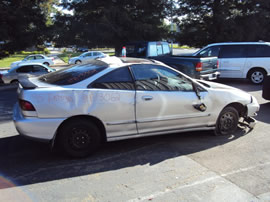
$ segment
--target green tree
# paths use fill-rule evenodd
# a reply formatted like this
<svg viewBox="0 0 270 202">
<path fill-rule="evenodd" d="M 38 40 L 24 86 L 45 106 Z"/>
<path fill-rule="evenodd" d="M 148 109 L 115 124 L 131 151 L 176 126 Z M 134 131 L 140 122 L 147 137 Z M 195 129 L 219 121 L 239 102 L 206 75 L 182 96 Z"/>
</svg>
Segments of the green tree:
<svg viewBox="0 0 270 202">
<path fill-rule="evenodd" d="M 181 23 L 180 22 L 181 32 L 177 38 L 180 43 L 195 46 L 201 46 L 215 42 L 238 41 L 250 41 L 267 40 L 269 36 L 269 31 L 270 2 L 263 0 L 258 1 L 250 0 L 207 0 L 203 1 L 195 0 L 181 0 L 177 2 L 179 5 L 178 15 L 184 16 Z"/>
<path fill-rule="evenodd" d="M 85 45 L 90 47 L 99 46 L 112 46 L 119 49 L 121 45 L 128 41 L 141 40 L 159 40 L 166 37 L 168 30 L 164 27 L 163 20 L 167 15 L 170 4 L 167 0 L 111 0 L 113 1 L 104 0 L 72 1 L 64 0 L 62 5 L 66 8 L 75 11 L 73 16 L 68 16 L 58 15 L 55 25 L 63 30 L 62 34 L 56 35 L 56 41 L 61 44 L 65 42 L 70 44 Z"/>
<path fill-rule="evenodd" d="M 42 44 L 46 38 L 46 33 L 48 26 L 47 26 L 50 14 L 49 13 L 52 7 L 54 0 L 4 0 L 0 2 L 0 24 L 1 28 L 0 31 L 0 39 L 1 43 L 0 50 L 0 55 L 4 56 L 6 52 L 12 53 L 15 51 L 19 51 L 31 46 Z"/>
</svg>

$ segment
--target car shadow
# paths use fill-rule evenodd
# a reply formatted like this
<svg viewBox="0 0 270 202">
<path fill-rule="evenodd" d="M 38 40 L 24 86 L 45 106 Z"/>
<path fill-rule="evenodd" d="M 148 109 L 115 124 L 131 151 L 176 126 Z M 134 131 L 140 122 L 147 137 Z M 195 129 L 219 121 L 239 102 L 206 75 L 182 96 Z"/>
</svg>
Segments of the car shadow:
<svg viewBox="0 0 270 202">
<path fill-rule="evenodd" d="M 7 121 L 11 121 L 12 120 L 13 108 L 14 104 L 16 103 L 18 98 L 17 99 L 16 90 L 17 89 L 16 87 L 14 88 L 2 90 L 0 91 L 0 95 L 4 95 L 5 96 L 0 96 L 0 123 L 3 122 Z"/>
<path fill-rule="evenodd" d="M 50 151 L 48 144 L 34 142 L 26 139 L 19 135 L 0 139 L 0 189 L 5 189 L 7 188 L 57 180 L 116 170 L 141 165 L 154 165 L 169 159 L 175 158 L 184 155 L 188 155 L 222 145 L 235 140 L 243 136 L 249 132 L 244 128 L 238 128 L 236 135 L 226 136 L 214 136 L 214 131 L 205 131 L 182 133 L 167 135 L 142 138 L 106 143 L 95 153 L 87 158 L 76 159 L 65 157 L 60 151 Z"/>
<path fill-rule="evenodd" d="M 249 92 L 253 92 L 262 90 L 262 85 L 258 85 L 252 84 L 249 80 L 245 79 L 219 79 L 214 82 L 216 82 L 227 85 L 237 88 L 238 88 L 244 91 Z"/>
<path fill-rule="evenodd" d="M 266 123 L 270 124 L 270 120 L 269 116 L 270 112 L 270 102 L 265 102 L 267 103 L 260 104 L 260 109 L 257 116 L 255 118 L 256 120 Z"/>
</svg>

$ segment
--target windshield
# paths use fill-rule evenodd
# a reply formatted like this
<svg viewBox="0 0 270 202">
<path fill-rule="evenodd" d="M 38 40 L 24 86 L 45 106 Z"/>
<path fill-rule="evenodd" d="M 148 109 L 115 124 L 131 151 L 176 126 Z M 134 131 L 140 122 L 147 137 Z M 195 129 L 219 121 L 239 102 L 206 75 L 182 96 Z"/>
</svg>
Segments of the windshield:
<svg viewBox="0 0 270 202">
<path fill-rule="evenodd" d="M 95 60 L 97 61 L 92 61 L 91 63 L 75 66 L 67 68 L 57 71 L 39 77 L 39 80 L 44 82 L 47 83 L 57 85 L 69 85 L 77 83 L 86 79 L 107 68 L 108 66 L 107 64 L 101 61 Z"/>
<path fill-rule="evenodd" d="M 200 49 L 191 55 L 196 56 L 198 56 L 196 55 L 208 46 L 206 46 Z"/>
</svg>

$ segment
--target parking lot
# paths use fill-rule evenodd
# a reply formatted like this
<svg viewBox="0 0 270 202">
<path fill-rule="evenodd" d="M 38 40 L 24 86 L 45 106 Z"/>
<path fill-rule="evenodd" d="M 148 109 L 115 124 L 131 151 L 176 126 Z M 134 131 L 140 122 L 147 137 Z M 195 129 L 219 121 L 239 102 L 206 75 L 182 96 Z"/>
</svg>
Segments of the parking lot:
<svg viewBox="0 0 270 202">
<path fill-rule="evenodd" d="M 192 132 L 135 139 L 106 143 L 92 156 L 82 159 L 69 159 L 57 151 L 51 149 L 45 144 L 30 141 L 18 135 L 11 119 L 13 105 L 16 101 L 16 89 L 0 89 L 0 201 L 270 201 L 270 140 L 269 136 L 270 126 L 270 103 L 261 97 L 261 86 L 251 84 L 244 80 L 220 80 L 219 82 L 236 87 L 248 92 L 256 97 L 261 107 L 257 117 L 258 123 L 252 131 L 244 127 L 239 127 L 237 133 L 233 136 L 222 136 L 216 137 L 213 132 Z"/>
</svg>

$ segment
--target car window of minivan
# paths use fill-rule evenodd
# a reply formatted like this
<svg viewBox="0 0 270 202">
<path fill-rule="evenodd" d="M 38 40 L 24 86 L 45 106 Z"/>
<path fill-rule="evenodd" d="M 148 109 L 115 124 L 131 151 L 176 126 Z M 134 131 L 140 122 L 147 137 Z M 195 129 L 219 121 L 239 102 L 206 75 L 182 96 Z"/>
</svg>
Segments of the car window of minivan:
<svg viewBox="0 0 270 202">
<path fill-rule="evenodd" d="M 249 45 L 248 52 L 248 57 L 270 57 L 270 46 L 268 45 Z"/>
<path fill-rule="evenodd" d="M 220 46 L 214 46 L 207 48 L 198 53 L 196 56 L 203 57 L 218 57 L 220 49 Z"/>
<path fill-rule="evenodd" d="M 226 45 L 222 46 L 222 47 L 220 51 L 219 58 L 243 58 L 247 57 L 247 53 L 248 47 L 247 45 Z"/>
</svg>

